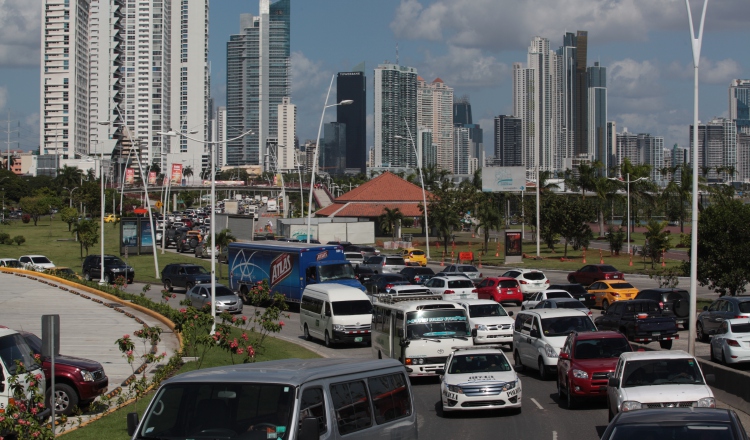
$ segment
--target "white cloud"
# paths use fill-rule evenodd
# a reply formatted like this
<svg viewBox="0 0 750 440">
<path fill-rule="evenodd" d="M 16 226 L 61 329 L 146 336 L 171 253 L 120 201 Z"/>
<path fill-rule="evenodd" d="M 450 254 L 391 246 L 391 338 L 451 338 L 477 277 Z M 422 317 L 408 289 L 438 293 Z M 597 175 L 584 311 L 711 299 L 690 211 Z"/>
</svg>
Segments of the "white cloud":
<svg viewBox="0 0 750 440">
<path fill-rule="evenodd" d="M 743 76 L 742 68 L 736 60 L 727 58 L 727 59 L 715 61 L 702 56 L 699 67 L 699 78 L 702 83 L 728 85 L 732 79 L 739 78 Z M 674 61 L 668 66 L 668 70 L 671 76 L 685 80 L 693 80 L 694 70 L 692 61 L 684 65 Z"/>
<path fill-rule="evenodd" d="M 419 74 L 429 82 L 436 77 L 440 77 L 449 86 L 454 88 L 461 87 L 467 88 L 478 87 L 496 86 L 510 78 L 510 70 L 507 64 L 498 61 L 495 57 L 483 55 L 479 49 L 464 49 L 449 45 L 447 53 L 441 56 L 434 57 L 428 51 L 422 63 L 424 67 L 420 67 Z"/>
<path fill-rule="evenodd" d="M 608 68 L 608 94 L 610 106 L 615 103 L 624 110 L 641 111 L 657 110 L 662 107 L 663 99 L 665 92 L 659 83 L 660 77 L 660 69 L 657 63 L 648 60 L 638 61 L 629 58 L 612 62 Z"/>
<path fill-rule="evenodd" d="M 298 124 L 297 132 L 302 144 L 308 138 L 313 139 L 317 132 L 322 109 L 325 102 L 332 75 L 331 71 L 325 69 L 322 62 L 309 59 L 301 52 L 292 52 L 291 60 L 292 103 L 297 106 Z M 325 122 L 335 120 L 335 109 L 327 109 Z M 328 102 L 333 103 L 336 98 L 336 89 L 334 83 Z"/>
<path fill-rule="evenodd" d="M 41 1 L 17 0 L 0 0 L 0 67 L 22 67 L 38 65 L 40 61 L 41 15 Z"/>
<path fill-rule="evenodd" d="M 550 37 L 579 29 L 586 30 L 597 36 L 598 43 L 618 41 L 647 41 L 649 31 L 668 29 L 687 31 L 687 15 L 684 2 L 677 0 L 536 0 L 532 1 L 516 0 L 501 2 L 494 0 L 437 0 L 425 5 L 416 0 L 402 0 L 391 23 L 391 28 L 397 38 L 416 39 L 435 41 L 444 39 L 453 45 L 499 51 L 524 47 L 535 34 Z M 706 24 L 706 30 L 719 29 L 744 29 L 746 23 L 739 17 L 746 17 L 750 11 L 750 3 L 744 0 L 725 0 L 716 6 L 711 5 Z M 693 11 L 695 16 L 700 17 L 699 11 Z"/>
</svg>

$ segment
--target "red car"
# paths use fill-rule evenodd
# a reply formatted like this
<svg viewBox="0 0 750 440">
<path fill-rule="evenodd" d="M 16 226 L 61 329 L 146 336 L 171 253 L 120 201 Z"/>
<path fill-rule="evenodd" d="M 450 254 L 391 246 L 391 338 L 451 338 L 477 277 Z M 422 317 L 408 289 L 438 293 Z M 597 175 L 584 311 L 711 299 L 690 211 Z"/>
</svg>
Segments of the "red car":
<svg viewBox="0 0 750 440">
<path fill-rule="evenodd" d="M 599 397 L 606 397 L 609 375 L 614 371 L 621 353 L 634 351 L 624 335 L 615 331 L 597 331 L 595 332 L 574 332 L 569 335 L 559 355 L 557 365 L 557 378 L 558 400 L 565 396 L 568 409 L 572 409 L 578 400 L 586 398 Z"/>
<path fill-rule="evenodd" d="M 478 299 L 490 299 L 500 303 L 505 303 L 510 302 L 514 303 L 519 307 L 524 299 L 518 282 L 515 278 L 501 277 L 487 277 L 477 284 Z"/>
<path fill-rule="evenodd" d="M 587 286 L 599 280 L 624 280 L 624 274 L 612 266 L 604 264 L 594 264 L 584 266 L 577 271 L 571 273 L 566 277 L 570 283 L 578 283 Z"/>
</svg>

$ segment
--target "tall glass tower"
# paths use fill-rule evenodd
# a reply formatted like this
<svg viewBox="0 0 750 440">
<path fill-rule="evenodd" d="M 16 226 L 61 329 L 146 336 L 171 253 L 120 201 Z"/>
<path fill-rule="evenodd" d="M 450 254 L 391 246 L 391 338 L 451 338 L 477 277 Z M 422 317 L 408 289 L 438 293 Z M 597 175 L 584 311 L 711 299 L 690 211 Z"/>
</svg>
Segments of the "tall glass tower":
<svg viewBox="0 0 750 440">
<path fill-rule="evenodd" d="M 376 167 L 416 167 L 417 163 L 409 137 L 415 135 L 417 128 L 417 69 L 393 64 L 381 64 L 375 70 L 374 77 L 374 158 Z"/>
<path fill-rule="evenodd" d="M 346 100 L 352 100 L 353 104 L 344 106 L 336 106 L 338 122 L 346 125 L 346 141 L 345 168 L 351 171 L 356 170 L 362 173 L 366 173 L 367 152 L 366 137 L 366 77 L 364 71 L 365 66 L 363 62 L 350 72 L 339 72 L 337 76 L 337 103 Z"/>
</svg>

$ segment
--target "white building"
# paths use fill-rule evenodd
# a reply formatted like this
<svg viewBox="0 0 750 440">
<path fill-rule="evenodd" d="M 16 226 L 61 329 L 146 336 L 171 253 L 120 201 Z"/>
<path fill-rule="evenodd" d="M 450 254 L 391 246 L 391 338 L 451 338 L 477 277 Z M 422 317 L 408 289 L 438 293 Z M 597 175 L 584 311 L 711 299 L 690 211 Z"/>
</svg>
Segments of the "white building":
<svg viewBox="0 0 750 440">
<path fill-rule="evenodd" d="M 453 88 L 446 86 L 440 78 L 436 78 L 433 82 L 428 84 L 423 78 L 417 77 L 417 122 L 419 129 L 425 128 L 433 133 L 432 143 L 437 144 L 437 164 L 440 169 L 458 173 L 455 169 L 454 148 L 454 140 L 453 107 L 454 93 Z M 416 131 L 410 126 L 411 136 L 415 135 Z"/>
<path fill-rule="evenodd" d="M 216 148 L 216 159 L 215 163 L 217 167 L 221 167 L 226 166 L 226 144 L 224 143 L 227 139 L 227 131 L 226 124 L 227 114 L 225 106 L 219 106 L 216 111 L 216 116 L 213 121 L 214 126 L 212 131 Z"/>
<path fill-rule="evenodd" d="M 379 65 L 374 71 L 374 133 L 375 167 L 393 168 L 406 167 L 416 167 L 417 161 L 409 137 L 417 134 L 417 72 L 415 68 L 388 63 Z"/>
<path fill-rule="evenodd" d="M 295 171 L 297 162 L 296 160 L 295 141 L 297 114 L 296 105 L 292 104 L 289 97 L 284 97 L 281 104 L 278 105 L 278 113 L 277 136 L 278 141 L 277 152 L 278 168 L 281 170 L 286 170 Z"/>
</svg>

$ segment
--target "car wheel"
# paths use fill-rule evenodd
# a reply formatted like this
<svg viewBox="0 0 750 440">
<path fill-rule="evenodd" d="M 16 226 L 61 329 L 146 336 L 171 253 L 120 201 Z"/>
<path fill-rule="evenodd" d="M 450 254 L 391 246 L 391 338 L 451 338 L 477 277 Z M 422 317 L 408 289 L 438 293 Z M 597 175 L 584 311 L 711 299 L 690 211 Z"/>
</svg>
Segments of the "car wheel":
<svg viewBox="0 0 750 440">
<path fill-rule="evenodd" d="M 673 340 L 661 340 L 663 341 L 659 341 L 659 344 L 662 349 L 669 350 L 671 349 L 673 344 Z"/>
<path fill-rule="evenodd" d="M 187 282 L 185 288 L 186 292 L 193 288 L 194 287 L 194 283 L 190 282 Z"/>
<path fill-rule="evenodd" d="M 85 271 L 83 275 L 84 276 L 84 280 L 89 281 L 91 281 L 91 277 L 89 272 L 87 271 Z"/>
<path fill-rule="evenodd" d="M 717 362 L 715 355 L 714 348 L 713 349 L 713 344 L 710 344 L 710 360 L 713 362 Z"/>
<path fill-rule="evenodd" d="M 450 418 L 450 411 L 446 411 L 442 399 L 442 395 L 439 396 L 438 409 L 441 417 L 444 418 Z"/>
<path fill-rule="evenodd" d="M 522 306 L 521 309 L 523 312 L 525 310 L 525 306 Z"/>
<path fill-rule="evenodd" d="M 559 400 L 562 400 L 562 396 L 565 394 L 561 385 L 561 381 L 559 377 L 558 377 L 557 381 L 556 381 L 558 397 Z"/>
<path fill-rule="evenodd" d="M 569 381 L 567 385 L 566 395 L 566 399 L 567 409 L 574 409 L 576 405 L 576 401 L 574 397 L 572 392 L 570 391 L 571 387 Z"/>
<path fill-rule="evenodd" d="M 165 280 L 164 283 L 164 289 L 168 291 L 168 292 L 172 292 L 173 291 L 173 287 L 171 281 L 169 280 Z"/>
<path fill-rule="evenodd" d="M 106 274 L 104 278 L 106 283 L 109 284 L 114 284 L 114 276 L 111 274 Z"/>
<path fill-rule="evenodd" d="M 189 243 L 190 247 L 194 248 L 197 247 L 198 243 L 198 240 L 196 238 L 192 238 Z"/>
<path fill-rule="evenodd" d="M 326 330 L 325 334 L 325 338 L 324 343 L 325 341 L 325 346 L 329 348 L 332 346 L 332 342 L 330 339 L 328 331 Z"/>
<path fill-rule="evenodd" d="M 549 380 L 549 372 L 545 365 L 544 364 L 543 360 L 540 358 L 538 362 L 538 364 L 540 380 L 545 381 Z"/>
<path fill-rule="evenodd" d="M 305 324 L 303 330 L 304 335 L 304 339 L 308 341 L 312 339 L 311 338 L 307 324 Z"/>
<path fill-rule="evenodd" d="M 514 361 L 514 369 L 517 371 L 523 371 L 524 369 L 524 365 L 522 364 L 520 356 L 517 350 L 516 350 L 513 355 Z"/>
<path fill-rule="evenodd" d="M 606 299 L 602 301 L 602 310 L 605 311 L 608 309 L 609 305 L 608 299 L 607 301 Z"/>
<path fill-rule="evenodd" d="M 683 329 L 685 330 L 689 330 L 690 326 L 690 325 L 689 321 L 686 321 L 683 325 Z"/>
<path fill-rule="evenodd" d="M 54 403 L 54 408 L 56 413 L 63 414 L 67 416 L 71 415 L 73 411 L 78 405 L 78 397 L 76 391 L 68 385 L 63 383 L 55 384 Z M 50 401 L 52 396 L 51 389 L 47 391 L 48 402 L 48 406 L 50 405 Z"/>
<path fill-rule="evenodd" d="M 701 322 L 698 322 L 696 328 L 697 339 L 702 342 L 706 343 L 709 342 L 709 337 L 705 332 L 703 326 Z"/>
<path fill-rule="evenodd" d="M 614 419 L 615 415 L 612 410 L 611 407 L 611 405 L 608 397 L 607 401 L 608 417 L 608 421 L 610 422 Z"/>
</svg>

